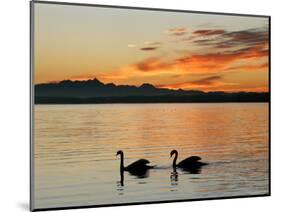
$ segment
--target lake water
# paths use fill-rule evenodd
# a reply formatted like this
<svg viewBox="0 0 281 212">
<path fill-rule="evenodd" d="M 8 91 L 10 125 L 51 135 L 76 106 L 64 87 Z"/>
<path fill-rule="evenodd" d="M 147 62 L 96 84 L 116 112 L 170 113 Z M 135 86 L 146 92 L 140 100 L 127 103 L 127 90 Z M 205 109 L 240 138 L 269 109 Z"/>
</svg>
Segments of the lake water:
<svg viewBox="0 0 281 212">
<path fill-rule="evenodd" d="M 245 195 L 252 195 L 267 194 L 269 189 L 268 178 L 268 103 L 188 104 L 103 104 L 81 105 L 35 105 L 35 112 L 35 208 L 74 206 L 140 202 L 166 200 L 193 199 Z M 140 158 L 146 158 L 153 164 L 157 164 L 156 168 L 151 170 L 146 177 L 139 178 L 125 173 L 123 186 L 121 185 L 119 169 L 120 161 L 116 154 L 117 150 L 123 150 L 125 154 L 125 165 L 130 163 Z M 178 177 L 171 176 L 172 171 L 170 153 L 173 148 L 179 151 L 179 161 L 191 155 L 197 155 L 210 165 L 202 167 L 201 172 L 193 174 L 178 170 Z"/>
</svg>

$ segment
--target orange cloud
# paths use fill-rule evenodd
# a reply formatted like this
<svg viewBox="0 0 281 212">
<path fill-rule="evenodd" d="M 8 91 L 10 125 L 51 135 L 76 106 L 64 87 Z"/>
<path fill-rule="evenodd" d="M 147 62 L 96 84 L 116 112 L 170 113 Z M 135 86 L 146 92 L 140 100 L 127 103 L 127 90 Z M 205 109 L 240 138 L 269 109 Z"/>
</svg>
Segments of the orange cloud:
<svg viewBox="0 0 281 212">
<path fill-rule="evenodd" d="M 254 29 L 248 29 L 236 31 L 232 31 L 230 32 L 220 29 L 213 30 L 205 29 L 195 31 L 192 33 L 198 36 L 193 37 L 193 44 L 206 47 L 219 49 L 222 48 L 235 48 L 244 46 L 244 48 L 247 47 L 251 47 L 268 43 L 268 30 L 264 28 L 258 28 Z M 205 39 L 202 39 L 202 36 L 205 36 Z M 215 35 L 215 37 L 213 36 L 211 35 Z"/>
<path fill-rule="evenodd" d="M 266 61 L 266 63 L 255 65 L 248 64 L 244 65 L 236 66 L 230 68 L 227 70 L 236 70 L 251 71 L 265 70 L 268 69 L 268 64 Z"/>
<path fill-rule="evenodd" d="M 183 28 L 172 28 L 168 30 L 168 32 L 170 35 L 181 36 L 187 33 L 187 29 L 182 27 Z"/>
<path fill-rule="evenodd" d="M 141 47 L 140 50 L 146 51 L 150 51 L 158 49 L 162 44 L 162 42 L 158 41 L 152 41 L 154 42 L 149 41 L 145 41 L 147 42 L 144 42 L 144 47 Z"/>
<path fill-rule="evenodd" d="M 222 81 L 223 77 L 222 75 L 212 75 L 214 76 L 210 76 L 202 78 L 196 80 L 181 82 L 180 83 L 166 84 L 159 85 L 156 87 L 175 89 L 180 89 L 178 88 L 187 89 L 195 89 L 193 88 L 199 89 L 211 87 L 216 87 L 224 85 L 233 85 L 233 83 L 226 83 Z"/>
<path fill-rule="evenodd" d="M 169 62 L 163 60 L 159 58 L 149 58 L 134 65 L 135 71 L 146 72 L 172 72 L 170 71 L 185 73 L 213 72 L 219 72 L 228 71 L 233 63 L 237 61 L 246 60 L 250 61 L 250 60 L 264 57 L 268 56 L 268 49 L 261 45 L 257 45 L 259 46 L 250 47 L 233 51 L 229 51 L 213 53 L 203 54 L 196 54 L 184 56 L 173 60 Z M 260 66 L 256 68 L 261 68 Z"/>
<path fill-rule="evenodd" d="M 222 76 L 209 76 L 211 77 L 206 77 L 201 79 L 189 82 L 190 84 L 197 85 L 211 85 L 218 81 L 222 79 Z"/>
<path fill-rule="evenodd" d="M 149 58 L 145 60 L 135 64 L 134 66 L 136 69 L 137 70 L 145 72 L 156 71 L 162 70 L 166 70 L 170 69 L 173 65 L 172 63 L 163 62 L 160 58 L 152 57 L 154 58 Z"/>
<path fill-rule="evenodd" d="M 149 51 L 155 50 L 159 47 L 144 47 L 140 48 L 140 50 Z"/>
<path fill-rule="evenodd" d="M 204 36 L 213 35 L 217 35 L 224 34 L 226 31 L 222 29 L 213 30 L 211 29 L 206 29 L 204 30 L 199 30 L 192 32 L 195 34 L 201 35 Z"/>
<path fill-rule="evenodd" d="M 196 90 L 202 90 L 207 92 L 212 91 L 217 91 L 234 92 L 238 92 L 242 91 L 247 92 L 268 92 L 268 86 L 252 85 L 247 85 L 238 83 L 228 82 L 223 82 L 218 79 L 216 80 L 212 80 L 211 82 L 207 82 L 203 81 L 201 83 L 199 79 L 197 82 L 192 81 L 180 83 L 168 84 L 159 85 L 156 87 L 164 88 L 175 89 Z"/>
</svg>

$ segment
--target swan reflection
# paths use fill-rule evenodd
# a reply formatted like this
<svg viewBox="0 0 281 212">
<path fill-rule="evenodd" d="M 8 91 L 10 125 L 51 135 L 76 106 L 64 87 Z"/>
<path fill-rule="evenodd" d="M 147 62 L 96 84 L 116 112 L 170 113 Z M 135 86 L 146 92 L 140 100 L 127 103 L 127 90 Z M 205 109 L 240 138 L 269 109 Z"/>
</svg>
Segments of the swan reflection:
<svg viewBox="0 0 281 212">
<path fill-rule="evenodd" d="M 172 173 L 171 171 L 170 179 L 172 187 L 173 186 L 177 186 L 178 184 L 178 179 L 179 181 L 178 174 L 178 173 L 175 169 Z"/>
</svg>

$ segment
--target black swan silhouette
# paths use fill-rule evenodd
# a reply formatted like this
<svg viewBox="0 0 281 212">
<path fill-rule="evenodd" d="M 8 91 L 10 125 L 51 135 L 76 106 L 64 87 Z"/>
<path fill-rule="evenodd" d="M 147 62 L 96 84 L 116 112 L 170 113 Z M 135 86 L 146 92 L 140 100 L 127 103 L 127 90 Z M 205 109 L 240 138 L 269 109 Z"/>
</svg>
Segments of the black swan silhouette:
<svg viewBox="0 0 281 212">
<path fill-rule="evenodd" d="M 185 159 L 181 161 L 177 164 L 176 163 L 178 156 L 178 151 L 176 150 L 172 150 L 170 154 L 170 158 L 171 157 L 175 154 L 175 156 L 173 162 L 173 168 L 175 172 L 176 168 L 180 168 L 191 173 L 197 174 L 195 173 L 200 173 L 201 167 L 209 164 L 200 161 L 201 159 L 201 157 L 197 156 L 192 156 Z"/>
<path fill-rule="evenodd" d="M 150 163 L 151 162 L 146 159 L 140 159 L 136 161 L 125 167 L 124 166 L 124 154 L 122 150 L 119 150 L 116 154 L 116 156 L 120 155 L 120 160 L 121 158 L 120 165 L 120 174 L 124 172 L 124 171 L 128 171 L 130 174 L 141 177 L 146 177 L 147 175 L 147 171 L 152 168 L 154 168 L 154 166 L 146 165 Z"/>
</svg>

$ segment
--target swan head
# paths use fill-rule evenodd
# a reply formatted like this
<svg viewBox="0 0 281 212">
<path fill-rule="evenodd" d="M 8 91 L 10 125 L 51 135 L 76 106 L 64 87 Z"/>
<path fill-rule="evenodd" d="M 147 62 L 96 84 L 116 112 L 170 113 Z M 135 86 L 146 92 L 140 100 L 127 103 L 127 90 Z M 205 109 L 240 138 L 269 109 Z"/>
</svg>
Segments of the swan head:
<svg viewBox="0 0 281 212">
<path fill-rule="evenodd" d="M 120 150 L 118 152 L 117 150 L 116 156 L 121 155 L 124 153 L 122 152 L 124 151 Z"/>
<path fill-rule="evenodd" d="M 170 152 L 170 156 L 171 158 L 174 154 L 178 154 L 177 150 L 173 150 Z"/>
</svg>

